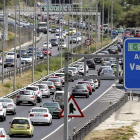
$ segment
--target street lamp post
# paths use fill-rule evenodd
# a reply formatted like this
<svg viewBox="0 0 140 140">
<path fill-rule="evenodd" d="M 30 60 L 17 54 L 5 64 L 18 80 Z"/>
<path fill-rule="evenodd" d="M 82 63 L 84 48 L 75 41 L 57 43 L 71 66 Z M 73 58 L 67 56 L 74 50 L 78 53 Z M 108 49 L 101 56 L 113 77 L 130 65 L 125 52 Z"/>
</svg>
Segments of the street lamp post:
<svg viewBox="0 0 140 140">
<path fill-rule="evenodd" d="M 103 35 L 104 29 L 103 31 L 104 19 L 104 0 L 102 2 L 102 48 L 103 46 Z"/>
</svg>

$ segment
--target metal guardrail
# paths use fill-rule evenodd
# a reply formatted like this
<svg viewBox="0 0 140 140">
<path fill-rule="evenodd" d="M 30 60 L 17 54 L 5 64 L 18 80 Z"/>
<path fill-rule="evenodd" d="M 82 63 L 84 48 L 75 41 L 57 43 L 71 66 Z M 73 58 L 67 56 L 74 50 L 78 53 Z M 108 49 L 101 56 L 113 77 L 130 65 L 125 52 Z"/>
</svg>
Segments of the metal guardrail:
<svg viewBox="0 0 140 140">
<path fill-rule="evenodd" d="M 89 132 L 99 125 L 99 124 L 105 120 L 111 115 L 115 112 L 121 107 L 128 101 L 128 96 L 126 93 L 119 101 L 111 105 L 104 110 L 99 114 L 98 114 L 85 125 L 80 129 L 73 135 L 73 140 L 82 140 L 85 136 L 89 134 Z M 71 140 L 70 138 L 69 140 Z"/>
<path fill-rule="evenodd" d="M 55 74 L 56 73 L 62 72 L 61 71 L 65 68 L 61 68 L 63 69 L 60 69 L 46 76 L 41 78 L 37 81 L 34 82 L 30 84 L 29 85 L 33 85 L 41 82 L 44 80 L 49 78 L 49 76 L 51 76 Z M 24 87 L 15 91 L 8 94 L 3 97 L 5 98 L 13 98 L 18 94 L 20 90 L 24 90 L 28 85 L 27 86 Z M 111 45 L 115 43 L 118 39 L 118 37 L 116 37 L 112 42 L 102 48 L 95 52 L 95 53 L 99 53 L 100 51 L 104 50 L 110 46 Z M 72 66 L 77 63 L 83 60 L 84 60 L 84 56 L 83 58 L 79 59 L 76 61 L 68 65 L 71 66 Z M 25 69 L 29 69 L 29 66 L 25 66 Z"/>
</svg>

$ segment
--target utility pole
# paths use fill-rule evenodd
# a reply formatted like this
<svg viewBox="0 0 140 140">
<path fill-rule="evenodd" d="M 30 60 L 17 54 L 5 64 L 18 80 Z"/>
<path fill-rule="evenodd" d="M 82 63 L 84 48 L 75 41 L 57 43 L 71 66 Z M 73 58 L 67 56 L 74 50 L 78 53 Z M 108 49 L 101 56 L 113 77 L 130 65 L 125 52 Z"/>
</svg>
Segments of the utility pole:
<svg viewBox="0 0 140 140">
<path fill-rule="evenodd" d="M 111 35 L 114 35 L 112 34 L 113 26 L 113 0 L 111 0 Z"/>
<path fill-rule="evenodd" d="M 35 0 L 35 26 L 33 28 L 33 32 L 35 32 L 35 69 L 36 71 L 37 61 L 37 52 L 36 39 L 37 35 L 36 31 L 37 17 L 36 11 L 37 5 L 37 1 Z"/>
<path fill-rule="evenodd" d="M 109 21 L 110 15 L 109 17 L 110 13 L 109 15 L 110 11 L 110 0 L 108 2 L 108 23 L 107 36 L 107 45 L 109 42 Z"/>
<path fill-rule="evenodd" d="M 48 36 L 49 32 L 49 0 L 47 0 L 47 75 L 49 75 L 49 46 L 48 48 L 49 42 L 49 34 Z"/>
<path fill-rule="evenodd" d="M 16 89 L 16 65 L 17 67 L 16 59 L 17 55 L 16 57 L 16 51 L 17 37 L 16 39 L 17 35 L 17 23 L 16 25 L 17 19 L 17 0 L 16 0 L 15 13 L 15 37 L 14 50 L 14 72 L 13 85 L 13 91 L 17 90 Z"/>
<path fill-rule="evenodd" d="M 97 41 L 98 43 L 97 38 L 97 26 L 98 14 L 98 0 L 96 0 L 96 18 L 95 25 L 95 29 L 96 33 L 95 31 L 96 41 L 96 52 L 97 50 Z M 98 28 L 100 28 L 99 26 Z"/>
<path fill-rule="evenodd" d="M 20 52 L 20 61 L 19 65 L 20 73 L 20 78 L 22 73 L 21 68 L 21 27 L 19 27 L 19 40 Z M 19 23 L 21 23 L 20 18 L 20 0 L 19 1 Z"/>
<path fill-rule="evenodd" d="M 2 49 L 2 83 L 4 83 L 4 54 L 5 40 L 5 0 L 3 0 L 3 20 L 4 18 L 3 23 L 3 36 Z"/>
<path fill-rule="evenodd" d="M 103 31 L 104 19 L 104 0 L 102 2 L 102 46 L 100 47 L 103 47 L 103 35 L 104 29 Z"/>
</svg>

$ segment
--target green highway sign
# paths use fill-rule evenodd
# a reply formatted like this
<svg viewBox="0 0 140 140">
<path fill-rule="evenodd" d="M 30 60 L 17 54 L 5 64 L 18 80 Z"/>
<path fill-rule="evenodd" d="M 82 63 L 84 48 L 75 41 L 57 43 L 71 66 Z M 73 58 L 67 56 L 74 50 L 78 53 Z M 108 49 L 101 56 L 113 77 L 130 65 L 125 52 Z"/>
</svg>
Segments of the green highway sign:
<svg viewBox="0 0 140 140">
<path fill-rule="evenodd" d="M 63 12 L 61 11 L 65 12 L 68 12 L 68 6 L 64 5 L 65 6 L 55 6 L 51 5 L 50 7 L 49 5 L 49 12 L 60 12 L 58 11 Z M 44 11 L 47 11 L 47 6 L 44 6 Z"/>
<path fill-rule="evenodd" d="M 128 51 L 140 51 L 140 43 L 128 43 Z"/>
</svg>

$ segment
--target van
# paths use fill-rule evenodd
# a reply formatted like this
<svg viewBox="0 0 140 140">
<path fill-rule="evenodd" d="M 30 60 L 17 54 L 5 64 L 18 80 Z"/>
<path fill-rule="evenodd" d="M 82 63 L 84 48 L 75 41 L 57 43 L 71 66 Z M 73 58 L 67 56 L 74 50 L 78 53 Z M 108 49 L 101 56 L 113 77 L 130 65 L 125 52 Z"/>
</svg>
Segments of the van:
<svg viewBox="0 0 140 140">
<path fill-rule="evenodd" d="M 56 91 L 56 94 L 55 92 L 53 99 L 52 97 L 53 101 L 54 102 L 58 102 L 61 108 L 65 107 L 64 106 L 64 91 Z M 68 100 L 70 96 L 69 93 L 68 91 L 68 93 Z"/>
</svg>

